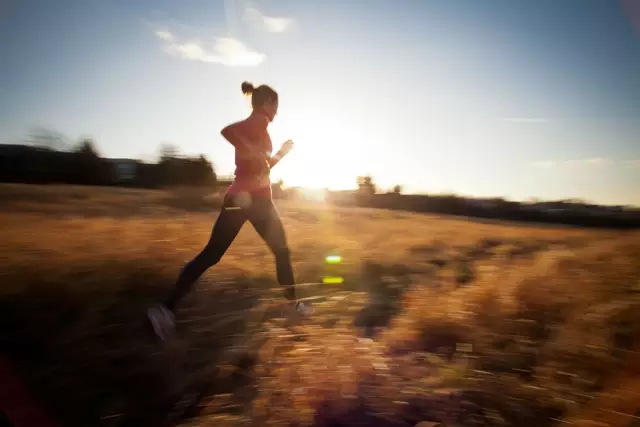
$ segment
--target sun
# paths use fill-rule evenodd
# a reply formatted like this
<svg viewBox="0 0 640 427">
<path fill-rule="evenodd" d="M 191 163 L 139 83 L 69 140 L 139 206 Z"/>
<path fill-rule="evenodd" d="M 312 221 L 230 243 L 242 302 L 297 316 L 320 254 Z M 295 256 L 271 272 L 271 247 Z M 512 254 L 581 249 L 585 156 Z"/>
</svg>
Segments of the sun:
<svg viewBox="0 0 640 427">
<path fill-rule="evenodd" d="M 282 179 L 287 187 L 297 186 L 312 189 L 328 189 L 335 190 L 356 188 L 356 178 L 363 166 L 359 162 L 360 157 L 356 146 L 349 143 L 357 138 L 357 131 L 324 114 L 321 124 L 310 122 L 308 112 L 304 115 L 293 112 L 278 117 L 270 127 L 270 132 L 274 145 L 274 150 L 278 149 L 280 142 L 291 138 L 294 142 L 294 148 L 282 162 L 274 169 L 272 176 L 274 180 Z"/>
</svg>

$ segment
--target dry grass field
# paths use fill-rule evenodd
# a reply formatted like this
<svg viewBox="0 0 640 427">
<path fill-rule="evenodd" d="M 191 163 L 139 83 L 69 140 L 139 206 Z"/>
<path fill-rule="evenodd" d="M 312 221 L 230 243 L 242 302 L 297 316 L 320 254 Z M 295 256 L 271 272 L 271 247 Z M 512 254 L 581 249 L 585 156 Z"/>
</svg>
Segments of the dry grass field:
<svg viewBox="0 0 640 427">
<path fill-rule="evenodd" d="M 248 225 L 223 260 L 203 277 L 180 307 L 177 319 L 180 338 L 163 347 L 153 340 L 145 322 L 145 308 L 165 295 L 182 265 L 205 244 L 216 213 L 217 199 L 194 190 L 154 191 L 65 187 L 4 186 L 0 186 L 0 351 L 10 360 L 38 399 L 63 426 L 336 426 L 411 427 L 423 421 L 449 426 L 631 426 L 639 418 L 640 392 L 640 233 L 494 223 L 398 212 L 280 203 L 299 283 L 320 283 L 327 253 L 341 254 L 343 285 L 310 285 L 301 288 L 302 297 L 318 297 L 315 316 L 309 321 L 282 319 L 276 303 L 282 299 L 271 254 Z M 362 337 L 375 329 L 375 340 Z"/>
</svg>

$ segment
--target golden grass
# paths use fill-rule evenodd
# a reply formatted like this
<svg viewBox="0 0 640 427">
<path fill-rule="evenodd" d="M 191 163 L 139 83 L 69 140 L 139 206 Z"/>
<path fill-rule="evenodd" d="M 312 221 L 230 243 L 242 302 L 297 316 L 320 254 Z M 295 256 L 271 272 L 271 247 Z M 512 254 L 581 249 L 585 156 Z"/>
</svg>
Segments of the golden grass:
<svg viewBox="0 0 640 427">
<path fill-rule="evenodd" d="M 624 427 L 638 408 L 637 354 L 640 337 L 640 233 L 503 224 L 406 213 L 279 203 L 292 250 L 294 266 L 300 282 L 321 282 L 324 255 L 336 252 L 342 254 L 345 284 L 302 287 L 303 296 L 326 296 L 316 303 L 317 313 L 310 322 L 284 321 L 273 303 L 281 300 L 271 255 L 248 225 L 220 264 L 208 272 L 181 306 L 178 316 L 179 341 L 163 348 L 154 343 L 144 322 L 144 309 L 167 292 L 181 265 L 205 244 L 215 215 L 216 198 L 201 193 L 58 187 L 3 186 L 0 240 L 0 319 L 8 332 L 0 338 L 1 352 L 8 354 L 41 400 L 65 426 L 218 425 L 336 426 L 341 425 L 412 426 L 423 420 L 452 425 L 545 426 L 567 421 L 586 426 L 589 419 Z M 362 340 L 362 326 L 381 330 L 376 341 Z M 292 330 L 306 335 L 295 341 Z"/>
</svg>

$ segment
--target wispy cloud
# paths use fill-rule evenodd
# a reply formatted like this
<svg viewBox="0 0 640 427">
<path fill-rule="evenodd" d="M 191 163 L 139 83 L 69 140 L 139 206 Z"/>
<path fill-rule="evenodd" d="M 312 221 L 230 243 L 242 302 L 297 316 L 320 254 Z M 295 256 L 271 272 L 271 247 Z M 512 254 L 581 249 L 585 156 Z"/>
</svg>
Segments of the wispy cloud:
<svg viewBox="0 0 640 427">
<path fill-rule="evenodd" d="M 163 29 L 159 29 L 154 32 L 156 36 L 162 40 L 168 41 L 172 41 L 173 37 L 172 33 L 167 30 Z"/>
<path fill-rule="evenodd" d="M 171 32 L 165 29 L 161 29 L 154 32 L 156 36 L 165 43 L 165 51 L 174 56 L 187 60 L 198 61 L 206 63 L 219 64 L 231 67 L 253 67 L 259 65 L 266 59 L 266 55 L 251 49 L 239 40 L 229 37 L 216 37 L 210 42 L 204 42 L 200 40 L 189 40 L 181 41 Z"/>
<path fill-rule="evenodd" d="M 267 16 L 254 6 L 247 6 L 244 11 L 244 15 L 245 19 L 250 25 L 262 27 L 269 32 L 276 33 L 281 33 L 290 29 L 294 23 L 293 19 L 285 17 Z"/>
<path fill-rule="evenodd" d="M 611 159 L 600 157 L 595 157 L 593 158 L 589 158 L 580 160 L 568 161 L 571 163 L 581 165 L 581 164 L 593 166 L 599 166 L 606 165 L 612 163 Z"/>
<path fill-rule="evenodd" d="M 225 4 L 225 9 L 227 25 L 227 34 L 232 34 L 222 37 L 203 37 L 203 30 L 190 27 L 180 23 L 167 24 L 167 17 L 160 18 L 164 22 L 153 24 L 152 30 L 156 37 L 163 42 L 165 52 L 182 59 L 233 67 L 254 67 L 264 62 L 266 58 L 265 54 L 256 50 L 236 35 L 242 33 L 241 29 L 236 27 L 235 10 L 239 7 L 242 12 L 242 17 L 246 26 L 271 33 L 282 33 L 291 29 L 295 21 L 291 18 L 280 16 L 270 16 L 265 14 L 251 3 L 246 1 L 227 0 Z"/>
<path fill-rule="evenodd" d="M 276 17 L 269 17 L 265 16 L 264 19 L 265 26 L 269 32 L 279 33 L 288 30 L 292 26 L 293 22 L 290 18 Z"/>
<path fill-rule="evenodd" d="M 548 123 L 550 120 L 546 118 L 542 117 L 502 117 L 501 120 L 513 123 L 530 124 L 539 124 Z"/>
<path fill-rule="evenodd" d="M 545 169 L 560 167 L 593 167 L 604 166 L 612 163 L 613 162 L 609 159 L 601 157 L 594 157 L 592 158 L 579 159 L 561 160 L 552 160 L 538 161 L 533 163 L 534 166 Z"/>
<path fill-rule="evenodd" d="M 562 160 L 546 160 L 533 162 L 534 167 L 545 169 L 569 167 L 598 167 L 610 165 L 622 166 L 622 167 L 634 169 L 640 169 L 640 159 L 635 159 L 615 161 L 604 157 L 593 157 L 593 158 Z"/>
<path fill-rule="evenodd" d="M 555 161 L 537 161 L 533 163 L 534 166 L 540 168 L 547 169 L 555 167 L 557 164 L 557 162 Z"/>
<path fill-rule="evenodd" d="M 640 159 L 635 159 L 633 160 L 626 160 L 622 161 L 623 166 L 630 168 L 640 168 Z"/>
</svg>

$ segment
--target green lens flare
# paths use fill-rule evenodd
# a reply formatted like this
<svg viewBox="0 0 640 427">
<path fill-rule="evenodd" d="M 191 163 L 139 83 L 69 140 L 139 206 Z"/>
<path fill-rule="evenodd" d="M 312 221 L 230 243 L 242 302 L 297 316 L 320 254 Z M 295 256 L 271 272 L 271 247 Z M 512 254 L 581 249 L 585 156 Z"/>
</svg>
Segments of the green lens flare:
<svg viewBox="0 0 640 427">
<path fill-rule="evenodd" d="M 342 263 L 342 256 L 333 254 L 335 255 L 327 255 L 325 258 L 325 262 L 327 265 L 325 268 L 325 272 L 326 276 L 323 277 L 323 284 L 340 284 L 344 283 L 344 279 L 337 270 L 341 268 L 337 266 Z"/>
<path fill-rule="evenodd" d="M 326 256 L 325 261 L 329 264 L 340 264 L 342 261 L 342 257 L 338 255 L 328 255 L 330 256 Z"/>
</svg>

